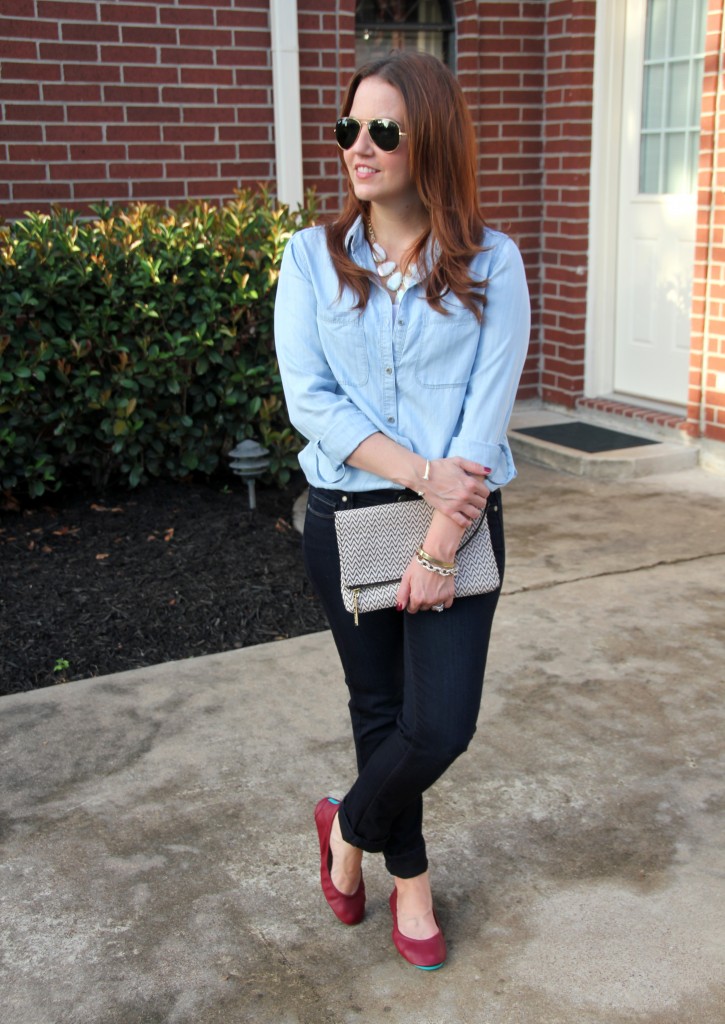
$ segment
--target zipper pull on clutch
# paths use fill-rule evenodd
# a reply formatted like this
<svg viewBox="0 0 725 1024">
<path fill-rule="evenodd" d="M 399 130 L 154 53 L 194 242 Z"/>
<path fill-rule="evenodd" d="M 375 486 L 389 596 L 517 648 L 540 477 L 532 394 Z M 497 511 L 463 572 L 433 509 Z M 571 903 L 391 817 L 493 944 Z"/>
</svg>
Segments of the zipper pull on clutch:
<svg viewBox="0 0 725 1024">
<path fill-rule="evenodd" d="M 358 602 L 358 596 L 360 592 L 358 588 L 353 591 L 354 625 L 359 627 Z"/>
</svg>

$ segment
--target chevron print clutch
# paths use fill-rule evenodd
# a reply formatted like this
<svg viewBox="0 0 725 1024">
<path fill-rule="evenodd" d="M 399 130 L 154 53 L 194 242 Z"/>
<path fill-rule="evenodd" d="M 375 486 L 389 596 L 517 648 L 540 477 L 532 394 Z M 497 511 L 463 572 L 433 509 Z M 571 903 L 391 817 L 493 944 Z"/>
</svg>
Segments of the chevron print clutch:
<svg viewBox="0 0 725 1024">
<path fill-rule="evenodd" d="M 341 589 L 345 608 L 356 616 L 361 613 L 395 606 L 397 590 L 402 576 L 426 534 L 434 511 L 424 500 L 409 500 L 335 512 L 335 524 L 341 565 Z M 463 535 L 456 557 L 458 572 L 455 578 L 456 598 L 491 592 L 500 587 L 500 578 L 491 543 L 489 524 L 485 512 Z"/>
</svg>

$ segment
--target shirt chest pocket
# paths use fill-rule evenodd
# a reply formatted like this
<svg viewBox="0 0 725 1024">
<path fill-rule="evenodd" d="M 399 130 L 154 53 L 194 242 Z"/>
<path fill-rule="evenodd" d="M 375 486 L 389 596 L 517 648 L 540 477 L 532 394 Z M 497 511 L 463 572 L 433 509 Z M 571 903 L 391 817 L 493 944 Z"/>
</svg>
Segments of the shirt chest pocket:
<svg viewBox="0 0 725 1024">
<path fill-rule="evenodd" d="M 363 317 L 355 313 L 334 314 L 320 313 L 317 319 L 318 330 L 321 344 L 329 366 L 336 380 L 342 385 L 362 387 L 369 381 L 369 364 Z"/>
<path fill-rule="evenodd" d="M 439 314 L 431 310 L 425 314 L 416 341 L 415 379 L 419 385 L 431 388 L 462 388 L 467 385 L 474 362 L 480 335 L 480 326 L 474 316 L 465 309 L 456 309 L 448 315 Z"/>
</svg>

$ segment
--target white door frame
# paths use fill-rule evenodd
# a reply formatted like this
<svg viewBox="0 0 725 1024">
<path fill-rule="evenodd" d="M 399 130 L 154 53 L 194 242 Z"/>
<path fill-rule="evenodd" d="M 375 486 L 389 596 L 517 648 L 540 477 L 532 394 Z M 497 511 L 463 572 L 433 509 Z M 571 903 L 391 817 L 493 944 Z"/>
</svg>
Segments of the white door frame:
<svg viewBox="0 0 725 1024">
<path fill-rule="evenodd" d="M 614 359 L 617 235 L 619 196 L 620 150 L 622 130 L 622 89 L 626 12 L 626 2 L 596 4 L 596 15 L 593 91 L 592 148 L 590 192 L 587 306 L 585 338 L 585 396 L 590 398 L 611 395 L 614 387 Z"/>
</svg>

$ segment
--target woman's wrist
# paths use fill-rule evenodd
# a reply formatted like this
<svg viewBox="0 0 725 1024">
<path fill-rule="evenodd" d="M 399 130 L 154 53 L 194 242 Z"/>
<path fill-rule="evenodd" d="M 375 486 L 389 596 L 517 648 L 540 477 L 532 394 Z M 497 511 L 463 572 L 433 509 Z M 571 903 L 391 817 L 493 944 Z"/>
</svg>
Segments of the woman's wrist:
<svg viewBox="0 0 725 1024">
<path fill-rule="evenodd" d="M 462 537 L 465 531 L 465 527 L 460 527 L 447 516 L 440 512 L 434 511 L 432 521 L 428 531 L 420 546 L 427 553 L 434 559 L 443 563 L 453 563 Z"/>
</svg>

